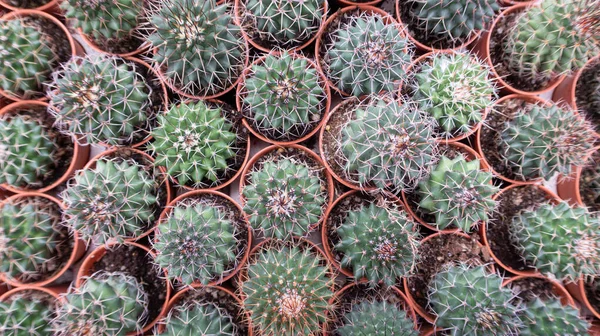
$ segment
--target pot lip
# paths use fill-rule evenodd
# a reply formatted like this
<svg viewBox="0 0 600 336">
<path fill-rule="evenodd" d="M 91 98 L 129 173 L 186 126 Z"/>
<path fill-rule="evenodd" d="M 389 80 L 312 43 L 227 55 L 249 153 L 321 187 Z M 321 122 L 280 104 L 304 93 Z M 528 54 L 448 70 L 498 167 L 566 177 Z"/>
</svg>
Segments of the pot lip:
<svg viewBox="0 0 600 336">
<path fill-rule="evenodd" d="M 6 183 L 1 185 L 7 190 L 14 193 L 35 192 L 44 193 L 54 189 L 69 179 L 73 174 L 79 165 L 77 158 L 82 157 L 87 161 L 89 154 L 89 146 L 83 146 L 81 145 L 71 137 L 71 139 L 73 146 L 73 152 L 70 163 L 65 173 L 51 184 L 42 188 L 37 189 L 21 188 L 14 187 Z M 0 116 L 14 112 L 19 112 L 19 109 L 32 105 L 42 107 L 46 110 L 44 112 L 48 116 L 47 110 L 50 105 L 46 102 L 38 100 L 22 100 L 11 103 L 0 110 Z"/>
<path fill-rule="evenodd" d="M 502 283 L 502 287 L 505 287 L 512 283 L 512 282 L 529 278 L 541 279 L 546 281 L 552 284 L 553 290 L 557 295 L 560 299 L 562 305 L 569 305 L 576 308 L 575 301 L 565 288 L 561 284 L 555 280 L 549 278 L 540 274 L 532 274 L 530 275 L 516 275 L 512 277 L 504 279 Z"/>
<path fill-rule="evenodd" d="M 195 281 L 187 287 L 198 288 L 205 287 L 217 287 L 235 276 L 247 262 L 250 252 L 252 244 L 252 229 L 240 205 L 231 198 L 230 196 L 218 191 L 212 190 L 193 190 L 180 195 L 165 206 L 158 219 L 157 224 L 154 228 L 155 235 L 154 242 L 156 242 L 156 238 L 161 224 L 165 221 L 168 214 L 184 199 L 200 197 L 203 195 L 212 195 L 223 198 L 235 207 L 239 212 L 243 219 L 243 223 L 240 223 L 245 226 L 247 231 L 247 245 L 243 254 L 236 267 L 229 272 L 225 277 L 210 282 L 206 285 L 203 285 L 199 282 Z"/>
<path fill-rule="evenodd" d="M 61 268 L 52 274 L 52 276 L 44 280 L 33 282 L 24 283 L 18 280 L 7 277 L 3 274 L 0 274 L 0 280 L 1 280 L 14 287 L 43 287 L 53 283 L 65 273 L 86 251 L 86 245 L 80 237 L 78 231 L 73 229 L 68 230 L 71 234 L 70 240 L 72 239 L 73 243 L 73 247 L 69 258 Z M 31 198 L 36 197 L 43 198 L 59 206 L 60 210 L 64 211 L 65 207 L 62 201 L 53 196 L 39 192 L 25 192 L 23 193 L 15 194 L 1 201 L 0 202 L 0 207 L 3 207 L 6 203 L 23 198 Z"/>
<path fill-rule="evenodd" d="M 372 0 L 364 2 L 359 2 L 348 0 L 334 0 L 336 1 L 343 6 L 354 6 L 363 7 L 370 6 L 374 6 L 378 4 L 384 0 Z"/>
<path fill-rule="evenodd" d="M 146 43 L 142 43 L 138 48 L 132 51 L 124 53 L 112 53 L 102 49 L 94 42 L 93 42 L 92 38 L 85 34 L 81 28 L 76 28 L 77 32 L 82 38 L 83 41 L 92 49 L 97 52 L 109 55 L 116 56 L 124 58 L 133 57 L 148 50 L 150 46 Z M 165 85 L 164 84 L 161 80 L 161 85 Z"/>
<path fill-rule="evenodd" d="M 573 285 L 577 288 L 575 289 L 579 294 L 579 298 L 578 298 L 592 313 L 596 318 L 600 318 L 600 311 L 594 308 L 588 298 L 587 295 L 585 288 L 585 282 L 583 278 L 579 278 L 576 282 L 572 284 L 568 284 L 569 286 Z"/>
<path fill-rule="evenodd" d="M 562 186 L 565 186 L 565 188 L 574 189 L 575 199 L 570 200 L 573 201 L 579 206 L 585 207 L 586 206 L 581 197 L 580 188 L 580 179 L 584 168 L 587 168 L 587 166 L 576 166 L 573 168 L 573 172 L 570 179 L 561 181 L 561 178 L 559 177 L 557 185 L 558 196 L 563 199 L 568 201 L 570 197 L 563 197 Z M 590 151 L 586 157 L 586 161 L 589 161 L 594 154 L 600 151 L 600 145 L 595 147 L 592 151 Z"/>
<path fill-rule="evenodd" d="M 250 74 L 252 66 L 262 64 L 267 56 L 281 56 L 281 51 L 273 50 L 258 58 L 245 68 L 241 75 L 241 79 L 237 85 L 236 90 L 236 108 L 242 115 L 242 123 L 254 136 L 265 142 L 276 145 L 285 146 L 304 142 L 318 132 L 322 128 L 325 123 L 326 117 L 329 113 L 331 109 L 331 105 L 332 97 L 330 87 L 328 80 L 313 60 L 305 56 L 293 51 L 288 51 L 289 55 L 295 59 L 304 59 L 308 62 L 309 66 L 315 69 L 323 84 L 326 97 L 326 101 L 324 109 L 321 113 L 321 119 L 318 124 L 316 124 L 312 131 L 297 139 L 289 141 L 279 141 L 270 139 L 263 135 L 257 130 L 255 130 L 242 112 L 242 90 L 244 89 L 246 80 Z M 236 0 L 237 4 L 240 0 Z"/>
<path fill-rule="evenodd" d="M 58 0 L 52 0 L 47 3 L 38 7 L 29 9 L 30 10 L 45 11 L 43 12 L 50 11 L 54 8 L 52 7 L 58 6 Z M 0 6 L 4 7 L 11 11 L 25 10 L 25 8 L 16 7 L 7 3 L 5 0 L 0 0 Z"/>
<path fill-rule="evenodd" d="M 8 291 L 0 296 L 0 302 L 3 302 L 9 298 L 13 295 L 20 292 L 31 291 L 37 291 L 42 292 L 48 295 L 53 297 L 57 302 L 62 302 L 63 300 L 62 296 L 58 293 L 62 290 L 55 291 L 54 288 L 47 288 L 42 286 L 30 285 L 21 285 L 23 286 L 16 287 Z"/>
</svg>

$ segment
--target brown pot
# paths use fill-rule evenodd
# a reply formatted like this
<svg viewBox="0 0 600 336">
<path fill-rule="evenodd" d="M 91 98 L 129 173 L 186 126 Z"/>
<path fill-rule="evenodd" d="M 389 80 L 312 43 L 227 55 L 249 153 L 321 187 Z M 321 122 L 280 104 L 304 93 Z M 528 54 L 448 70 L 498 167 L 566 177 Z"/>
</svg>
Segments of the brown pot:
<svg viewBox="0 0 600 336">
<path fill-rule="evenodd" d="M 596 319 L 600 319 L 600 311 L 595 308 L 588 299 L 587 294 L 585 288 L 585 283 L 583 279 L 581 279 L 576 282 L 565 282 L 565 286 L 568 291 L 576 300 L 587 308 L 593 315 Z"/>
<path fill-rule="evenodd" d="M 362 7 L 371 6 L 375 6 L 382 2 L 384 0 L 374 0 L 359 2 L 361 1 L 343 0 L 334 0 L 340 7 L 353 6 Z"/>
<path fill-rule="evenodd" d="M 318 75 L 320 76 L 322 85 L 323 85 L 327 100 L 325 105 L 325 109 L 322 113 L 321 121 L 317 124 L 311 132 L 295 140 L 289 141 L 278 141 L 270 139 L 262 134 L 252 126 L 246 117 L 242 118 L 243 125 L 256 137 L 265 142 L 281 146 L 285 146 L 302 142 L 308 139 L 318 132 L 323 126 L 325 122 L 325 118 L 329 113 L 331 105 L 331 94 L 330 87 L 327 83 L 328 79 L 324 76 L 319 67 L 310 59 L 304 56 L 291 52 L 290 55 L 295 59 L 302 58 L 306 60 L 310 66 L 317 70 Z M 268 55 L 264 55 L 263 56 L 254 61 L 250 66 L 245 69 L 241 76 L 242 78 L 237 87 L 236 94 L 236 106 L 238 111 L 243 111 L 243 91 L 245 91 L 245 82 L 247 77 L 249 76 L 253 66 L 262 64 Z M 274 50 L 269 53 L 269 55 L 280 56 L 282 52 Z M 237 3 L 240 0 L 236 0 Z"/>
<path fill-rule="evenodd" d="M 572 297 L 562 285 L 555 280 L 546 277 L 538 274 L 532 275 L 519 275 L 509 278 L 505 279 L 502 284 L 502 287 L 508 287 L 512 282 L 522 280 L 528 278 L 532 278 L 541 279 L 551 283 L 552 285 L 552 291 L 555 296 L 560 299 L 562 305 L 569 305 L 575 307 L 575 303 Z"/>
<path fill-rule="evenodd" d="M 47 295 L 53 297 L 55 300 L 57 305 L 65 301 L 65 298 L 61 294 L 67 292 L 68 286 L 59 286 L 49 288 L 38 286 L 25 285 L 20 287 L 15 288 L 0 295 L 0 302 L 5 302 L 11 297 L 16 294 L 23 292 L 30 291 L 35 291 L 42 292 Z"/>
<path fill-rule="evenodd" d="M 206 285 L 202 285 L 199 281 L 194 281 L 191 285 L 192 288 L 199 288 L 205 286 L 217 286 L 227 281 L 237 274 L 242 267 L 246 264 L 250 252 L 250 248 L 252 245 L 252 229 L 245 216 L 243 210 L 237 202 L 227 195 L 217 191 L 209 190 L 195 190 L 183 194 L 171 201 L 163 210 L 158 220 L 158 224 L 155 229 L 155 242 L 159 230 L 160 224 L 164 222 L 174 207 L 175 207 L 186 198 L 198 198 L 204 195 L 212 195 L 220 197 L 226 200 L 237 209 L 244 219 L 244 224 L 247 231 L 247 246 L 246 246 L 242 257 L 239 261 L 236 267 L 225 276 L 219 279 L 212 281 Z M 160 250 L 156 252 L 160 254 Z"/>
<path fill-rule="evenodd" d="M 8 285 L 5 283 L 1 281 L 0 282 L 0 297 L 5 293 L 8 291 Z"/>
<path fill-rule="evenodd" d="M 38 7 L 29 9 L 29 10 L 33 10 L 42 11 L 50 14 L 57 15 L 57 17 L 60 12 L 59 6 L 58 4 L 58 0 L 50 0 L 49 2 L 45 4 Z M 12 5 L 8 4 L 6 0 L 0 0 L 0 6 L 2 6 L 11 11 L 14 11 L 23 10 L 23 8 L 16 7 Z"/>
<path fill-rule="evenodd" d="M 25 287 L 29 286 L 40 287 L 48 286 L 54 283 L 70 269 L 72 265 L 81 259 L 86 252 L 86 246 L 83 240 L 79 236 L 78 231 L 72 230 L 73 247 L 70 256 L 66 263 L 51 276 L 43 280 L 29 283 L 25 283 L 18 280 L 7 277 L 2 274 L 0 276 L 1 280 L 14 287 Z M 29 192 L 15 195 L 8 198 L 1 203 L 0 202 L 0 207 L 2 207 L 8 202 L 16 201 L 21 198 L 32 197 L 36 197 L 43 198 L 58 205 L 62 211 L 64 210 L 64 206 L 62 202 L 53 196 L 35 192 Z"/>
<path fill-rule="evenodd" d="M 572 205 L 576 205 L 584 207 L 586 206 L 584 203 L 580 193 L 580 180 L 582 172 L 584 167 L 578 166 L 572 167 L 572 172 L 571 176 L 560 178 L 558 178 L 557 184 L 557 188 L 558 196 L 562 199 L 568 201 Z M 592 156 L 596 151 L 600 151 L 600 146 L 598 146 L 587 155 L 586 161 L 589 161 Z"/>
<path fill-rule="evenodd" d="M 93 268 L 95 263 L 103 258 L 109 248 L 120 244 L 116 243 L 108 243 L 110 244 L 100 246 L 90 253 L 84 260 L 78 272 L 75 284 L 75 289 L 79 289 L 85 282 L 84 277 L 91 276 L 93 272 Z M 168 304 L 171 293 L 171 285 L 168 279 L 166 271 L 162 270 L 165 276 L 162 278 L 166 283 L 166 290 L 165 299 L 160 313 L 154 320 L 147 323 L 142 330 L 138 333 L 134 331 L 127 333 L 127 336 L 142 335 L 150 331 L 162 316 L 166 314 Z M 153 258 L 155 258 L 156 254 L 146 247 L 134 242 L 125 242 L 122 244 L 136 247 L 144 251 Z"/>
<path fill-rule="evenodd" d="M 106 50 L 101 49 L 93 40 L 92 38 L 82 32 L 81 28 L 77 28 L 77 32 L 82 39 L 90 48 L 98 53 L 111 55 L 118 56 L 123 58 L 127 58 L 135 56 L 139 54 L 148 50 L 149 46 L 145 44 L 141 44 L 137 49 L 129 52 L 123 53 L 112 53 Z M 161 82 L 163 86 L 165 84 Z"/>
</svg>

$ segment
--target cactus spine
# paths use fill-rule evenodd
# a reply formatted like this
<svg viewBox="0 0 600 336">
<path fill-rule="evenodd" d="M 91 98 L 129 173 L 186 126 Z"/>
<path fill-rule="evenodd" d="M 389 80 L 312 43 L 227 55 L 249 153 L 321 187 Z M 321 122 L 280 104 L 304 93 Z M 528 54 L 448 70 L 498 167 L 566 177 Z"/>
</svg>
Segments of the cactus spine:
<svg viewBox="0 0 600 336">
<path fill-rule="evenodd" d="M 524 325 L 519 331 L 518 335 L 525 336 L 552 335 L 562 335 L 587 336 L 590 325 L 585 319 L 580 318 L 578 309 L 572 306 L 568 305 L 563 306 L 558 298 L 554 298 L 543 300 L 539 298 L 535 298 L 532 302 L 528 302 L 521 315 Z"/>
<path fill-rule="evenodd" d="M 414 329 L 413 321 L 407 317 L 407 313 L 398 308 L 396 304 L 391 304 L 385 301 L 375 301 L 371 302 L 362 302 L 353 306 L 350 312 L 346 313 L 343 318 L 344 324 L 336 329 L 336 334 L 342 336 L 358 336 L 379 335 L 417 336 L 420 333 Z"/>
<path fill-rule="evenodd" d="M 44 297 L 36 294 L 31 294 L 21 292 L 13 295 L 7 299 L 7 302 L 0 302 L 0 335 L 7 336 L 48 336 L 52 335 L 51 325 L 52 317 L 54 311 L 51 302 L 46 301 Z"/>
</svg>

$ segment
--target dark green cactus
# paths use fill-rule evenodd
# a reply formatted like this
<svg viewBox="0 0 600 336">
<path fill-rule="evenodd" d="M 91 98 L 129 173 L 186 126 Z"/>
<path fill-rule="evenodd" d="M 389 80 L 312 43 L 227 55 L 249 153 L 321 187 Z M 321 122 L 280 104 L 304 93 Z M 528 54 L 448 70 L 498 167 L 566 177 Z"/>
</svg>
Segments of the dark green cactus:
<svg viewBox="0 0 600 336">
<path fill-rule="evenodd" d="M 536 298 L 532 301 L 527 303 L 525 308 L 521 314 L 521 318 L 524 323 L 523 327 L 519 330 L 518 335 L 523 336 L 557 335 L 582 336 L 587 336 L 590 323 L 581 317 L 578 309 L 570 305 L 562 305 L 558 298 L 552 298 L 544 300 Z"/>
<path fill-rule="evenodd" d="M 166 330 L 159 335 L 172 336 L 211 336 L 215 335 L 222 336 L 237 336 L 238 332 L 231 316 L 224 310 L 211 303 L 204 303 L 193 300 L 185 304 L 177 306 L 170 311 L 165 321 Z"/>
<path fill-rule="evenodd" d="M 0 335 L 7 336 L 52 336 L 51 322 L 53 318 L 54 311 L 53 302 L 45 299 L 42 295 L 34 294 L 30 294 L 31 292 L 21 292 L 14 294 L 4 301 L 0 303 Z"/>
<path fill-rule="evenodd" d="M 344 315 L 343 320 L 343 325 L 339 327 L 335 330 L 336 335 L 345 336 L 370 336 L 374 335 L 399 336 L 416 336 L 420 333 L 414 329 L 414 322 L 408 317 L 406 312 L 398 308 L 397 304 L 392 304 L 385 301 L 375 301 L 371 302 L 362 302 L 352 306 L 352 310 Z"/>
</svg>

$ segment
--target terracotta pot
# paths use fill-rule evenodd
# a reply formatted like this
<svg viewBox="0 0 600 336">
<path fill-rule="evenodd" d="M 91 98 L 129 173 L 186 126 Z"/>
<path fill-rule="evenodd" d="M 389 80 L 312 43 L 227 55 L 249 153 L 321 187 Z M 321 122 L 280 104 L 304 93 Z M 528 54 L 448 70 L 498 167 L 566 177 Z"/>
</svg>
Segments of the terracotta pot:
<svg viewBox="0 0 600 336">
<path fill-rule="evenodd" d="M 111 55 L 118 56 L 124 58 L 135 56 L 139 54 L 148 50 L 150 45 L 143 43 L 136 49 L 132 51 L 124 53 L 112 53 L 106 50 L 101 49 L 93 40 L 90 36 L 84 34 L 81 28 L 77 28 L 77 33 L 87 45 L 93 50 L 98 53 Z M 165 84 L 161 82 L 163 86 Z"/>
<path fill-rule="evenodd" d="M 538 274 L 532 275 L 518 275 L 504 280 L 501 287 L 507 287 L 513 282 L 529 278 L 533 278 L 540 279 L 544 280 L 552 284 L 552 291 L 554 295 L 560 299 L 562 305 L 569 305 L 575 307 L 575 303 L 573 299 L 566 289 L 559 283 L 555 280 L 546 277 Z"/>
<path fill-rule="evenodd" d="M 0 276 L 1 280 L 14 287 L 35 286 L 39 287 L 48 286 L 54 283 L 70 269 L 72 265 L 81 259 L 86 252 L 86 246 L 83 240 L 79 236 L 78 231 L 72 231 L 73 247 L 69 258 L 62 267 L 52 274 L 52 276 L 40 281 L 25 283 L 21 281 L 7 277 L 2 274 Z M 43 198 L 59 206 L 60 210 L 64 210 L 64 206 L 62 202 L 55 197 L 45 194 L 33 192 L 24 193 L 15 195 L 8 198 L 1 203 L 0 204 L 0 209 L 8 202 L 18 201 L 20 199 L 30 197 L 36 197 Z"/>
<path fill-rule="evenodd" d="M 370 6 L 375 6 L 382 2 L 384 0 L 374 0 L 359 2 L 361 1 L 341 0 L 334 0 L 338 5 L 342 7 L 351 6 L 363 7 Z"/>
<path fill-rule="evenodd" d="M 227 195 L 217 191 L 209 190 L 194 190 L 181 195 L 169 203 L 163 210 L 159 218 L 157 227 L 155 229 L 155 242 L 158 235 L 160 226 L 167 218 L 167 217 L 177 205 L 187 198 L 200 198 L 204 195 L 212 195 L 223 198 L 236 208 L 239 213 L 244 219 L 244 225 L 247 231 L 247 240 L 243 255 L 237 266 L 224 277 L 210 282 L 207 286 L 216 286 L 222 284 L 230 279 L 237 274 L 242 267 L 246 264 L 250 252 L 250 248 L 252 245 L 252 229 L 245 216 L 243 210 L 237 202 Z M 206 286 L 195 280 L 190 287 L 197 288 Z M 159 255 L 161 251 L 157 251 Z"/>
<path fill-rule="evenodd" d="M 321 79 L 321 83 L 324 89 L 326 97 L 326 101 L 324 110 L 322 113 L 321 121 L 316 125 L 312 131 L 301 137 L 295 140 L 289 141 L 281 141 L 273 140 L 261 134 L 259 130 L 256 130 L 246 117 L 242 118 L 243 125 L 256 137 L 265 142 L 277 145 L 284 146 L 302 142 L 308 139 L 318 132 L 323 126 L 325 122 L 325 118 L 329 113 L 331 105 L 331 93 L 329 85 L 327 83 L 328 79 L 324 76 L 319 67 L 310 59 L 301 55 L 291 52 L 290 55 L 295 59 L 301 58 L 306 60 L 310 66 L 316 70 Z M 236 95 L 236 102 L 237 110 L 241 112 L 244 108 L 243 98 L 245 97 L 243 93 L 245 90 L 245 82 L 252 70 L 252 67 L 263 63 L 267 56 L 268 55 L 263 55 L 263 56 L 254 61 L 250 66 L 245 69 L 241 76 L 243 78 L 237 86 Z M 281 52 L 273 50 L 269 55 L 280 56 Z M 240 0 L 236 0 L 237 3 Z"/>
<path fill-rule="evenodd" d="M 550 81 L 546 87 L 536 91 L 527 91 L 516 88 L 505 81 L 495 68 L 494 61 L 491 57 L 490 48 L 490 42 L 492 34 L 495 34 L 496 27 L 502 19 L 508 15 L 522 12 L 535 5 L 535 3 L 525 2 L 519 2 L 519 4 L 506 8 L 501 14 L 496 17 L 489 30 L 482 32 L 481 37 L 473 47 L 474 50 L 481 58 L 486 60 L 502 92 L 506 94 L 518 94 L 528 96 L 536 96 L 550 91 L 557 87 L 565 77 L 565 75 L 557 76 Z"/>
<path fill-rule="evenodd" d="M 558 196 L 562 199 L 568 201 L 572 205 L 576 205 L 584 207 L 586 206 L 581 197 L 580 190 L 580 181 L 582 172 L 585 167 L 578 166 L 574 166 L 572 169 L 573 173 L 568 177 L 558 178 L 557 184 L 557 188 Z M 593 151 L 588 154 L 586 161 L 589 161 L 596 151 L 600 151 L 600 146 L 596 146 Z M 591 164 L 595 164 L 592 161 Z"/>
<path fill-rule="evenodd" d="M 525 270 L 517 270 L 507 265 L 495 255 L 491 247 L 490 242 L 487 236 L 487 226 L 484 222 L 479 229 L 479 233 L 490 255 L 499 266 L 505 270 L 513 274 L 521 276 L 541 276 L 537 269 L 532 268 Z M 536 187 L 543 191 L 546 195 L 546 199 L 553 201 L 554 203 L 558 203 L 559 199 L 552 191 L 545 187 L 541 185 L 537 185 Z M 514 188 L 523 187 L 520 185 L 513 184 L 501 190 L 497 194 L 493 196 L 493 200 L 498 200 L 503 193 Z"/>
<path fill-rule="evenodd" d="M 587 308 L 593 315 L 596 319 L 600 319 L 600 311 L 595 308 L 588 299 L 587 294 L 585 288 L 585 283 L 583 279 L 581 279 L 576 282 L 565 282 L 565 286 L 568 291 L 576 300 Z"/>
<path fill-rule="evenodd" d="M 538 0 L 528 1 L 510 0 L 500 0 L 501 5 L 506 6 L 511 6 L 521 4 L 525 4 L 529 5 L 538 3 L 540 1 Z"/>
<path fill-rule="evenodd" d="M 0 296 L 1 296 L 8 291 L 8 285 L 0 280 Z"/>
<path fill-rule="evenodd" d="M 16 294 L 28 291 L 34 291 L 41 292 L 45 294 L 54 298 L 57 305 L 65 300 L 61 295 L 67 291 L 68 286 L 60 286 L 48 288 L 39 286 L 24 285 L 20 287 L 15 288 L 0 295 L 0 302 L 5 302 L 11 297 Z"/>
<path fill-rule="evenodd" d="M 50 191 L 62 184 L 73 175 L 75 171 L 82 168 L 88 160 L 89 157 L 90 147 L 80 145 L 77 141 L 73 141 L 73 153 L 70 164 L 64 174 L 57 179 L 51 184 L 42 188 L 37 189 L 19 188 L 6 184 L 0 185 L 4 188 L 14 193 L 35 192 L 45 193 Z M 13 113 L 18 114 L 18 111 L 30 107 L 38 107 L 44 109 L 44 113 L 46 113 L 45 119 L 50 119 L 51 116 L 45 112 L 49 106 L 46 102 L 30 100 L 24 100 L 13 103 L 1 109 L 0 110 L 0 116 Z"/>
<path fill-rule="evenodd" d="M 107 249 L 120 244 L 116 243 L 108 243 L 110 244 L 100 246 L 90 253 L 84 260 L 78 272 L 75 284 L 75 289 L 79 289 L 85 282 L 84 278 L 93 275 L 93 268 L 95 263 L 103 258 L 103 256 L 107 253 Z M 162 316 L 166 314 L 168 304 L 171 293 L 171 285 L 168 279 L 166 271 L 162 270 L 165 276 L 160 278 L 166 282 L 166 290 L 165 299 L 160 312 L 154 320 L 148 322 L 140 332 L 138 333 L 134 331 L 126 333 L 128 336 L 139 335 L 143 335 L 152 329 Z M 146 247 L 134 242 L 124 242 L 123 245 L 133 246 L 144 251 L 153 258 L 155 258 L 156 254 Z"/>
<path fill-rule="evenodd" d="M 58 0 L 51 0 L 45 4 L 35 8 L 31 8 L 28 10 L 33 10 L 42 11 L 50 14 L 57 15 L 60 13 L 60 9 L 58 4 Z M 5 0 L 0 0 L 0 6 L 2 6 L 11 11 L 14 11 L 23 10 L 23 8 L 16 7 L 12 5 L 8 4 L 9 3 Z"/>
</svg>

